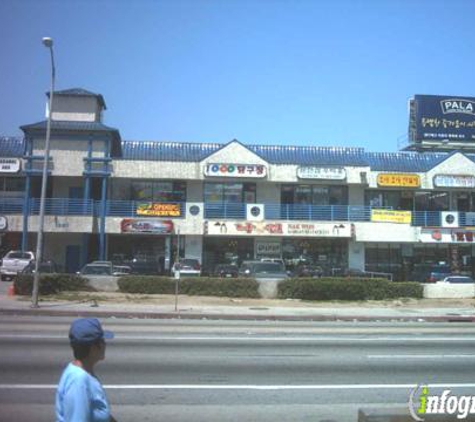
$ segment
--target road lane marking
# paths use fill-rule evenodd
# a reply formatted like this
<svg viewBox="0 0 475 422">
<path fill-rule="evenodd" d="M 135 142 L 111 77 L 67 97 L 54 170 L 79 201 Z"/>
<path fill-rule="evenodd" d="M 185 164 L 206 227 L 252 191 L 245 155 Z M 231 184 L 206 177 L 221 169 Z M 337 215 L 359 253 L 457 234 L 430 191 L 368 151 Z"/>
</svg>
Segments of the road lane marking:
<svg viewBox="0 0 475 422">
<path fill-rule="evenodd" d="M 354 390 L 377 389 L 413 389 L 417 384 L 353 384 L 331 385 L 215 385 L 209 384 L 205 385 L 193 384 L 144 384 L 130 385 L 126 384 L 122 385 L 118 384 L 112 385 L 104 385 L 104 388 L 109 389 L 125 390 L 132 389 L 177 390 Z M 58 385 L 52 384 L 0 384 L 0 390 L 11 389 L 21 390 L 26 389 L 56 389 Z M 475 383 L 436 383 L 432 384 L 427 384 L 428 387 L 435 388 L 475 388 Z"/>
<path fill-rule="evenodd" d="M 475 336 L 451 337 L 432 337 L 428 336 L 412 337 L 382 336 L 384 337 L 334 337 L 322 336 L 300 337 L 257 337 L 252 335 L 244 337 L 224 337 L 220 336 L 214 337 L 186 336 L 126 336 L 116 335 L 113 341 L 117 340 L 136 341 L 202 341 L 213 342 L 238 341 L 273 342 L 348 342 L 378 342 L 382 341 L 413 342 L 425 342 L 429 341 L 440 342 L 458 342 L 462 341 L 475 342 Z M 20 334 L 0 334 L 0 339 L 61 339 L 67 341 L 67 337 L 63 335 Z"/>
<path fill-rule="evenodd" d="M 414 354 L 412 355 L 367 355 L 367 358 L 372 359 L 474 359 L 475 355 L 468 354 L 436 355 L 430 355 Z"/>
</svg>

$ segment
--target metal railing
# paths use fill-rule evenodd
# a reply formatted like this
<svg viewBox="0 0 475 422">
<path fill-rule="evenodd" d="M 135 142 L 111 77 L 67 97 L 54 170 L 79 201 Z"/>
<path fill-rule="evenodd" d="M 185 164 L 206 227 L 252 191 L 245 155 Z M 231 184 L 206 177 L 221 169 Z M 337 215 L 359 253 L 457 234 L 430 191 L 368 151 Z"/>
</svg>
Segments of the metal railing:
<svg viewBox="0 0 475 422">
<path fill-rule="evenodd" d="M 328 221 L 370 222 L 372 207 L 368 206 L 348 205 L 330 205 L 326 206 L 312 205 L 266 203 L 264 207 L 264 219 L 270 220 Z M 63 216 L 100 216 L 103 212 L 101 201 L 89 199 L 61 198 L 47 198 L 45 204 L 45 214 Z M 246 203 L 218 203 L 208 202 L 203 204 L 204 219 L 229 219 L 246 220 Z M 17 214 L 38 215 L 40 206 L 40 198 L 30 198 L 29 206 L 26 211 L 24 198 L 18 197 L 0 197 L 0 214 Z M 123 200 L 107 200 L 105 214 L 109 217 L 145 217 L 137 213 L 138 206 L 145 201 Z M 438 211 L 412 211 L 412 226 L 429 227 L 443 227 L 442 212 Z M 475 226 L 475 212 L 458 212 L 454 211 L 458 216 L 458 227 Z M 155 215 L 159 218 L 186 218 L 186 203 L 174 201 L 169 204 L 178 204 L 180 209 L 179 216 Z M 387 207 L 385 209 L 391 210 L 393 208 Z"/>
<path fill-rule="evenodd" d="M 371 207 L 367 206 L 337 205 L 320 206 L 316 205 L 284 204 L 265 204 L 265 218 L 271 220 L 271 219 L 290 220 L 327 221 L 370 221 L 371 217 Z"/>
<path fill-rule="evenodd" d="M 204 203 L 204 217 L 208 219 L 246 219 L 246 204 L 242 203 Z"/>
</svg>

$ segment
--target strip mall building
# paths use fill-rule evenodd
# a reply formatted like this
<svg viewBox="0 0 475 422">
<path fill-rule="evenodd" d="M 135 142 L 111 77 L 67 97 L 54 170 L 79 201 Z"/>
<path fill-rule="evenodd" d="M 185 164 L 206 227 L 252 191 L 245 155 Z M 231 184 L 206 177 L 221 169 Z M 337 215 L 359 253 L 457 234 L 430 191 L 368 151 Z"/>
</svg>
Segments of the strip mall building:
<svg viewBox="0 0 475 422">
<path fill-rule="evenodd" d="M 54 260 L 70 273 L 96 259 L 143 265 L 144 271 L 161 273 L 169 270 L 179 247 L 181 256 L 200 260 L 206 273 L 219 264 L 257 258 L 282 258 L 290 269 L 304 259 L 320 265 L 328 274 L 350 269 L 393 273 L 395 280 L 409 279 L 423 266 L 443 262 L 451 265 L 453 270 L 475 273 L 475 166 L 474 141 L 452 136 L 449 122 L 462 122 L 457 112 L 469 119 L 473 118 L 466 109 L 452 111 L 439 120 L 425 116 L 418 120 L 417 95 L 412 106 L 410 134 L 425 130 L 423 139 L 415 138 L 410 150 L 392 153 L 367 152 L 362 148 L 245 145 L 236 140 L 221 144 L 134 141 L 122 140 L 119 131 L 102 123 L 102 115 L 106 107 L 103 96 L 79 89 L 55 92 L 52 116 L 51 147 L 45 221 L 45 258 Z M 0 234 L 2 255 L 10 249 L 35 250 L 46 128 L 46 121 L 21 126 L 24 138 L 0 137 Z"/>
</svg>

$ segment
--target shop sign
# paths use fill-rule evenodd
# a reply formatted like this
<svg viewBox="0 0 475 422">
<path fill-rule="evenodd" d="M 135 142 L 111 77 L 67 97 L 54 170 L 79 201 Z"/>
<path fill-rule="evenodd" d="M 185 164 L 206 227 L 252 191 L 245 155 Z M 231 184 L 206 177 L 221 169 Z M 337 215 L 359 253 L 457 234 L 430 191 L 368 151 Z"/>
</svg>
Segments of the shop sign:
<svg viewBox="0 0 475 422">
<path fill-rule="evenodd" d="M 475 177 L 467 175 L 452 175 L 440 174 L 434 176 L 433 181 L 435 187 L 458 188 L 475 188 Z"/>
<path fill-rule="evenodd" d="M 267 242 L 260 241 L 256 242 L 256 256 L 257 258 L 266 257 L 281 257 L 282 253 L 281 246 L 280 242 Z"/>
<path fill-rule="evenodd" d="M 136 210 L 136 214 L 142 216 L 170 217 L 182 217 L 181 207 L 181 203 L 139 203 Z"/>
<path fill-rule="evenodd" d="M 411 224 L 412 216 L 411 211 L 398 211 L 378 209 L 372 209 L 371 212 L 371 222 L 383 222 L 403 224 Z"/>
<path fill-rule="evenodd" d="M 210 177 L 244 178 L 263 178 L 267 176 L 267 170 L 266 166 L 258 164 L 244 164 L 222 163 L 207 163 L 204 169 L 204 175 Z"/>
<path fill-rule="evenodd" d="M 302 166 L 297 168 L 297 177 L 301 179 L 311 179 L 334 180 L 344 180 L 346 177 L 346 170 L 342 167 L 332 167 L 310 166 Z"/>
<path fill-rule="evenodd" d="M 378 186 L 387 187 L 396 187 L 415 188 L 420 187 L 420 179 L 419 175 L 415 174 L 398 174 L 384 173 L 380 173 L 377 177 L 377 182 Z"/>
<path fill-rule="evenodd" d="M 464 243 L 475 244 L 475 231 L 471 230 L 455 229 L 422 229 L 420 234 L 419 241 L 426 243 Z"/>
<path fill-rule="evenodd" d="M 352 229 L 351 224 L 311 223 L 288 223 L 263 221 L 259 222 L 249 221 L 242 222 L 230 221 L 222 222 L 218 221 L 214 222 L 208 220 L 205 225 L 207 228 L 207 234 L 212 235 L 231 235 L 238 236 L 242 235 L 257 236 L 298 236 L 321 237 L 333 237 L 348 238 L 352 236 Z"/>
<path fill-rule="evenodd" d="M 474 142 L 475 136 L 475 98 L 469 97 L 427 95 L 415 95 L 410 106 L 410 122 L 409 126 L 411 129 L 410 137 L 412 142 L 420 143 L 426 141 L 451 141 L 469 143 Z"/>
<path fill-rule="evenodd" d="M 351 224 L 326 224 L 304 223 L 286 223 L 287 229 L 287 234 L 290 236 L 303 236 L 326 237 L 351 237 Z"/>
<path fill-rule="evenodd" d="M 0 232 L 6 231 L 8 228 L 8 221 L 6 217 L 4 216 L 0 216 Z"/>
<path fill-rule="evenodd" d="M 21 164 L 20 159 L 12 158 L 0 158 L 0 173 L 18 173 L 20 170 Z"/>
<path fill-rule="evenodd" d="M 121 223 L 121 233 L 143 233 L 164 234 L 168 234 L 172 233 L 174 225 L 172 221 L 168 220 L 144 219 L 123 219 Z"/>
</svg>

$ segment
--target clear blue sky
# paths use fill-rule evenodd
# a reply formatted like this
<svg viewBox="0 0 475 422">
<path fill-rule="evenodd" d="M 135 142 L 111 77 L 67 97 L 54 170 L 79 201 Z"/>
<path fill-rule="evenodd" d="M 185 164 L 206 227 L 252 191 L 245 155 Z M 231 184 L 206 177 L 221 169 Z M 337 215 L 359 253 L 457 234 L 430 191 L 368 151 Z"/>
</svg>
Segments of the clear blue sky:
<svg viewBox="0 0 475 422">
<path fill-rule="evenodd" d="M 397 151 L 399 139 L 407 139 L 407 100 L 415 94 L 433 94 L 475 96 L 475 32 L 474 28 L 475 0 L 327 0 L 169 0 L 103 1 L 0 0 L 0 32 L 2 41 L 0 51 L 0 135 L 20 135 L 19 125 L 43 120 L 50 73 L 48 50 L 41 45 L 42 36 L 53 37 L 57 70 L 57 90 L 79 87 L 103 94 L 108 107 L 104 122 L 120 130 L 123 139 L 226 143 L 235 137 L 244 143 L 363 147 L 369 151 Z"/>
</svg>

